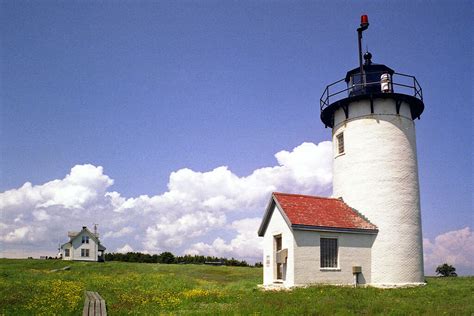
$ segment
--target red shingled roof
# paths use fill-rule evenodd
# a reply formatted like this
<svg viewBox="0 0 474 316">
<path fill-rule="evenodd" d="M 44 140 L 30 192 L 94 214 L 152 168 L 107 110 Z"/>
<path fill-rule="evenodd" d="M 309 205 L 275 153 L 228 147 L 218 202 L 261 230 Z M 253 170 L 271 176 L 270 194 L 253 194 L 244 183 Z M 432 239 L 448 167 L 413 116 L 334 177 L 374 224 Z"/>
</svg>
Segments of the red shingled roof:
<svg viewBox="0 0 474 316">
<path fill-rule="evenodd" d="M 360 214 L 350 207 L 340 199 L 281 193 L 272 193 L 290 221 L 294 225 L 302 225 L 339 228 L 360 229 L 377 229 L 376 226 L 364 219 Z"/>
<path fill-rule="evenodd" d="M 377 227 L 371 223 L 359 213 L 350 207 L 340 199 L 303 195 L 280 193 L 273 193 L 271 202 L 263 220 L 258 235 L 263 236 L 271 214 L 272 209 L 271 204 L 276 203 L 289 221 L 290 226 L 297 229 L 325 228 L 333 230 L 366 231 L 376 231 Z"/>
</svg>

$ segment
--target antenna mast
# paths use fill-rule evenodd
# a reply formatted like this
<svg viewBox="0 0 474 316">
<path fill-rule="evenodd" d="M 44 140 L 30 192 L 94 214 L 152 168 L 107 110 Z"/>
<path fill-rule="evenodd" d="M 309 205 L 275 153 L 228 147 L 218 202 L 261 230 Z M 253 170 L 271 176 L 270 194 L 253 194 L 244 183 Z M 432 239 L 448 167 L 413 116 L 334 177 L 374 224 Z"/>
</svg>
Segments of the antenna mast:
<svg viewBox="0 0 474 316">
<path fill-rule="evenodd" d="M 361 85 L 362 83 L 365 88 L 365 76 L 362 61 L 362 32 L 368 28 L 369 24 L 367 15 L 362 15 L 361 18 L 361 23 L 359 28 L 357 29 L 358 35 L 359 62 L 361 79 Z"/>
</svg>

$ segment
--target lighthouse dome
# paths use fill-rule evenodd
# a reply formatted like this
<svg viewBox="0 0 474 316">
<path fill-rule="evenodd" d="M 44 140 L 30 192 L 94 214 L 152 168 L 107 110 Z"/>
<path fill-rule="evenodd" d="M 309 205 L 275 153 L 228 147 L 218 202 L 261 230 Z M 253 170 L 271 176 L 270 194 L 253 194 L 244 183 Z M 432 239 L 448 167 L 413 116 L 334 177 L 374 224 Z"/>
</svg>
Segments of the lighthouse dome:
<svg viewBox="0 0 474 316">
<path fill-rule="evenodd" d="M 389 75 L 389 78 L 391 78 L 395 72 L 394 70 L 385 65 L 381 64 L 376 64 L 371 62 L 372 55 L 370 52 L 366 52 L 364 55 L 365 62 L 363 68 L 364 73 L 362 75 L 359 67 L 355 68 L 347 72 L 345 79 L 345 81 L 349 90 L 349 96 L 353 96 L 374 93 L 380 92 L 381 90 L 380 86 L 381 76 L 385 74 Z"/>
</svg>

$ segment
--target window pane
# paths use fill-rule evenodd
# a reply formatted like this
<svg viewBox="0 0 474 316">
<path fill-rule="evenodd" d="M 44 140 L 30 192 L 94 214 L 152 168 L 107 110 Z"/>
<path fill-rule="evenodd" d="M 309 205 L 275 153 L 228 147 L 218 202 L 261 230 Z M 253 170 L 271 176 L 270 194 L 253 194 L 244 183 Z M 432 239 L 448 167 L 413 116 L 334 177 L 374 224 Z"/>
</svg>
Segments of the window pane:
<svg viewBox="0 0 474 316">
<path fill-rule="evenodd" d="M 321 268 L 337 268 L 338 266 L 337 258 L 338 256 L 337 239 L 333 238 L 321 238 L 320 241 L 320 264 Z"/>
<path fill-rule="evenodd" d="M 338 149 L 338 154 L 340 154 L 344 153 L 344 135 L 345 134 L 341 133 L 336 136 Z"/>
<path fill-rule="evenodd" d="M 276 236 L 274 237 L 275 239 L 276 251 L 278 251 L 282 249 L 282 237 L 280 236 Z"/>
</svg>

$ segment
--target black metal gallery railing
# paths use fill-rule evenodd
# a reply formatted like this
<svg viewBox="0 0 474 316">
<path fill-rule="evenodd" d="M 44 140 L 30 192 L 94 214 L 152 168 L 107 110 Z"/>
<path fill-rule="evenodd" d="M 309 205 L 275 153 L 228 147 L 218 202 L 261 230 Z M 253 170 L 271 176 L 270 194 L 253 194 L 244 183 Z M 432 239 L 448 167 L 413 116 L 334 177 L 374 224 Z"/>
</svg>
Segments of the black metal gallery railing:
<svg viewBox="0 0 474 316">
<path fill-rule="evenodd" d="M 390 74 L 377 72 L 375 73 L 365 73 L 363 77 L 359 74 L 355 74 L 350 77 L 348 83 L 345 82 L 346 78 L 337 81 L 327 86 L 322 95 L 320 101 L 320 110 L 322 111 L 331 104 L 343 98 L 378 93 L 398 93 L 410 95 L 423 101 L 423 96 L 422 89 L 417 80 L 414 76 L 398 73 Z"/>
</svg>

